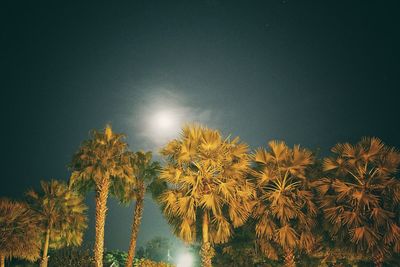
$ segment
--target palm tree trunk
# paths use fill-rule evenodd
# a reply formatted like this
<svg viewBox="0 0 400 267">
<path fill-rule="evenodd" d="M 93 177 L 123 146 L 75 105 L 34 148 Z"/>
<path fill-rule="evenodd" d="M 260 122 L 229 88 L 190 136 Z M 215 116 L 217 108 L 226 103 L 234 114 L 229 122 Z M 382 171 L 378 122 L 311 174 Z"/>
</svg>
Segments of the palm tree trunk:
<svg viewBox="0 0 400 267">
<path fill-rule="evenodd" d="M 287 248 L 286 250 L 285 248 L 284 265 L 286 267 L 295 267 L 296 265 L 295 261 L 295 257 L 293 249 L 289 248 Z"/>
<path fill-rule="evenodd" d="M 131 231 L 131 236 L 128 254 L 127 258 L 126 267 L 132 267 L 133 265 L 133 261 L 135 254 L 137 237 L 139 229 L 141 222 L 143 211 L 144 198 L 145 190 L 144 183 L 140 183 L 138 193 L 137 199 L 135 205 L 133 221 Z"/>
<path fill-rule="evenodd" d="M 48 227 L 46 231 L 45 241 L 43 249 L 43 253 L 42 258 L 40 263 L 40 267 L 47 267 L 48 263 L 48 251 L 49 245 L 50 231 L 50 227 Z"/>
<path fill-rule="evenodd" d="M 109 187 L 109 177 L 104 177 L 102 181 L 97 185 L 96 192 L 96 211 L 95 234 L 94 254 L 95 266 L 98 267 L 103 267 L 103 263 L 104 241 L 104 235 L 105 223 L 107 207 L 107 203 Z"/>
<path fill-rule="evenodd" d="M 209 241 L 209 222 L 208 213 L 204 211 L 202 226 L 202 231 L 203 243 L 201 249 L 201 253 L 202 267 L 212 267 L 212 264 L 213 250 Z"/>
<path fill-rule="evenodd" d="M 5 256 L 4 255 L 0 255 L 0 267 L 5 267 Z"/>
</svg>

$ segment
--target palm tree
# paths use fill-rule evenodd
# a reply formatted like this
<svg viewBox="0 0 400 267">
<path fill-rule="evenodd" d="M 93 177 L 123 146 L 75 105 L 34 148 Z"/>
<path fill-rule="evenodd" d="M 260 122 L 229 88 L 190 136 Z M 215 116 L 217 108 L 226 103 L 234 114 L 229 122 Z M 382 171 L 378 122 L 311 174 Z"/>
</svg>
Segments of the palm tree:
<svg viewBox="0 0 400 267">
<path fill-rule="evenodd" d="M 175 233 L 186 242 L 190 243 L 196 240 L 196 234 L 200 231 L 202 238 L 201 254 L 202 260 L 202 266 L 210 267 L 214 253 L 213 244 L 223 243 L 227 242 L 232 233 L 232 226 L 237 227 L 243 225 L 250 215 L 253 204 L 252 200 L 255 194 L 254 186 L 246 178 L 250 163 L 247 145 L 239 142 L 238 137 L 231 141 L 229 138 L 223 139 L 219 131 L 210 129 L 200 126 L 185 126 L 181 138 L 170 141 L 161 151 L 167 162 L 166 166 L 162 169 L 160 178 L 171 186 L 159 198 L 169 223 L 173 225 Z M 196 228 L 196 222 L 200 222 L 200 227 Z"/>
<path fill-rule="evenodd" d="M 31 209 L 38 221 L 38 224 L 44 234 L 43 251 L 40 267 L 46 267 L 48 263 L 48 247 L 59 248 L 72 245 L 81 245 L 84 232 L 87 226 L 87 217 L 85 213 L 87 209 L 83 197 L 72 191 L 68 187 L 64 182 L 53 180 L 49 182 L 41 181 L 41 192 L 37 192 L 33 190 L 27 192 L 27 199 Z"/>
<path fill-rule="evenodd" d="M 144 198 L 146 192 L 147 186 L 153 185 L 157 182 L 156 180 L 160 167 L 158 162 L 152 161 L 152 153 L 139 151 L 135 153 L 131 160 L 134 171 L 135 183 L 134 181 L 135 186 L 133 187 L 129 184 L 126 185 L 128 186 L 127 191 L 128 195 L 127 196 L 128 200 L 132 199 L 136 200 L 132 225 L 131 230 L 131 236 L 126 266 L 128 267 L 132 267 L 133 261 L 135 254 L 137 237 L 139 229 L 141 222 L 143 212 Z"/>
<path fill-rule="evenodd" d="M 360 253 L 366 256 L 371 256 L 376 266 L 382 266 L 385 257 L 393 251 L 397 253 L 400 252 L 400 221 L 399 217 L 400 203 L 400 181 L 395 177 L 400 161 L 400 154 L 393 148 L 387 146 L 377 138 L 364 138 L 355 145 L 347 143 L 339 143 L 331 149 L 334 155 L 324 160 L 324 169 L 328 177 L 319 180 L 316 184 L 318 191 L 321 195 L 321 204 L 325 217 L 331 225 L 331 235 L 340 240 L 349 240 L 356 253 Z"/>
<path fill-rule="evenodd" d="M 14 257 L 33 261 L 39 258 L 40 252 L 39 239 L 40 241 L 39 233 L 35 219 L 32 212 L 26 203 L 16 202 L 6 199 L 0 199 L 0 266 L 4 267 L 6 258 L 10 259 Z"/>
<path fill-rule="evenodd" d="M 85 191 L 92 189 L 95 191 L 96 209 L 95 236 L 94 255 L 96 267 L 103 267 L 104 235 L 104 230 L 107 207 L 107 201 L 109 193 L 117 195 L 123 190 L 127 183 L 134 183 L 133 170 L 131 164 L 132 153 L 128 151 L 128 144 L 122 140 L 126 137 L 122 134 L 113 133 L 111 126 L 107 125 L 103 131 L 92 130 L 90 139 L 83 142 L 78 151 L 74 156 L 71 165 L 72 174 L 70 180 L 70 186 Z"/>
<path fill-rule="evenodd" d="M 295 266 L 295 249 L 304 250 L 308 252 L 312 250 L 316 242 L 316 238 L 312 231 L 316 221 L 317 209 L 312 192 L 309 186 L 309 179 L 306 175 L 307 169 L 313 165 L 313 157 L 310 151 L 297 145 L 291 149 L 284 142 L 272 141 L 268 143 L 269 150 L 261 148 L 256 150 L 254 157 L 256 165 L 253 173 L 256 179 L 256 183 L 258 190 L 258 202 L 255 209 L 254 215 L 257 220 L 256 225 L 256 235 L 261 249 L 268 258 L 277 260 L 279 251 L 283 251 L 285 266 Z"/>
</svg>

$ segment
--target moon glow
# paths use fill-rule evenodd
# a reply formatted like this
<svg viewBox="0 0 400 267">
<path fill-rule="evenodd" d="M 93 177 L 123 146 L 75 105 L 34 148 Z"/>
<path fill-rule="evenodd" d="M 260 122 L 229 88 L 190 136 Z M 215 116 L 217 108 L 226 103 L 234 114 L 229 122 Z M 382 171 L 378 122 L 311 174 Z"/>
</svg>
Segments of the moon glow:
<svg viewBox="0 0 400 267">
<path fill-rule="evenodd" d="M 155 112 L 151 117 L 149 123 L 150 128 L 152 133 L 162 139 L 168 138 L 172 137 L 178 133 L 181 127 L 181 117 L 179 113 L 171 109 L 163 109 Z"/>
<path fill-rule="evenodd" d="M 134 112 L 136 115 L 135 126 L 135 130 L 141 139 L 137 141 L 141 143 L 138 145 L 144 149 L 149 149 L 157 151 L 169 141 L 178 137 L 184 125 L 192 123 L 209 124 L 211 116 L 211 111 L 205 108 L 201 109 L 197 107 L 189 105 L 187 98 L 182 92 L 176 92 L 162 88 L 154 91 L 147 90 L 143 96 L 141 105 L 136 106 Z"/>
<path fill-rule="evenodd" d="M 165 106 L 155 109 L 151 110 L 144 124 L 144 133 L 146 137 L 158 146 L 164 145 L 167 141 L 178 137 L 183 125 L 187 122 L 184 115 L 185 114 L 184 109 L 178 106 L 173 106 Z"/>
</svg>

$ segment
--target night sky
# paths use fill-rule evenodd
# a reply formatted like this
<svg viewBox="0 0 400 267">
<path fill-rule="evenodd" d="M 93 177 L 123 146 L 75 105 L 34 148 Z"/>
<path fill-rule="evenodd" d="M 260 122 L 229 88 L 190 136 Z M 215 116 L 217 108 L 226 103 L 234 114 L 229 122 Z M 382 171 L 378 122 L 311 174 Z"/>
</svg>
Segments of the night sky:
<svg viewBox="0 0 400 267">
<path fill-rule="evenodd" d="M 155 153 L 176 132 L 165 132 L 154 124 L 154 114 L 167 110 L 175 119 L 174 124 L 197 121 L 222 130 L 226 134 L 238 135 L 254 149 L 272 139 L 282 139 L 290 144 L 299 143 L 313 149 L 320 148 L 324 154 L 337 142 L 348 141 L 355 142 L 363 136 L 377 136 L 389 144 L 400 148 L 399 127 L 399 100 L 396 93 L 400 83 L 400 18 L 395 1 L 304 1 L 298 0 L 240 1 L 110 1 L 106 4 L 65 1 L 40 2 L 36 1 L 12 1 L 0 4 L 1 102 L 1 178 L 0 195 L 19 199 L 29 187 L 37 188 L 39 180 L 54 178 L 68 180 L 67 165 L 83 140 L 87 138 L 90 129 L 103 127 L 110 122 L 116 131 L 127 133 L 131 150 L 150 149 Z M 106 225 L 106 248 L 127 250 L 132 216 L 132 206 L 125 208 L 112 199 Z M 155 204 L 147 197 L 139 245 L 157 235 L 170 236 L 169 229 Z M 94 219 L 93 194 L 89 194 L 90 224 L 86 239 L 89 243 L 94 237 Z"/>
</svg>

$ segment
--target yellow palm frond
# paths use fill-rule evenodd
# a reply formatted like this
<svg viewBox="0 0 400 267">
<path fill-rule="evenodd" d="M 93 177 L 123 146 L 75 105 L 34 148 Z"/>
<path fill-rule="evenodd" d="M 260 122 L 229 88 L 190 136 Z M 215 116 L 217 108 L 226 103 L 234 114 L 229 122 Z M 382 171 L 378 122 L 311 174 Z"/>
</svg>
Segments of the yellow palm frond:
<svg viewBox="0 0 400 267">
<path fill-rule="evenodd" d="M 276 231 L 276 225 L 268 212 L 265 212 L 258 221 L 256 225 L 256 233 L 258 237 L 262 240 L 265 238 L 272 240 Z"/>
<path fill-rule="evenodd" d="M 284 249 L 287 248 L 292 248 L 296 247 L 299 238 L 298 235 L 294 229 L 288 225 L 285 225 L 280 228 L 276 230 L 276 242 L 278 242 Z"/>
<path fill-rule="evenodd" d="M 284 159 L 287 148 L 286 144 L 282 141 L 278 141 L 275 140 L 268 142 L 268 145 L 271 150 L 271 154 L 275 161 L 280 161 Z"/>
<path fill-rule="evenodd" d="M 180 226 L 180 231 L 179 236 L 186 242 L 191 243 L 193 240 L 192 230 L 192 226 L 190 221 L 186 219 L 183 219 Z"/>
<path fill-rule="evenodd" d="M 314 158 L 312 152 L 297 145 L 292 148 L 287 147 L 285 143 L 281 141 L 270 141 L 268 150 L 261 148 L 257 149 L 255 153 L 252 157 L 257 165 L 253 172 L 258 186 L 259 199 L 254 212 L 254 216 L 257 220 L 256 229 L 256 235 L 260 244 L 265 243 L 265 239 L 269 240 L 269 246 L 274 244 L 283 249 L 289 248 L 310 249 L 312 241 L 308 236 L 303 236 L 303 244 L 299 243 L 299 236 L 296 231 L 301 233 L 310 230 L 314 227 L 318 210 L 316 203 L 316 199 L 309 187 L 312 183 L 306 173 L 310 167 L 314 165 Z"/>
<path fill-rule="evenodd" d="M 179 150 L 180 144 L 178 140 L 174 139 L 175 140 L 170 141 L 167 145 L 160 150 L 160 154 L 165 156 L 170 155 L 174 155 L 179 152 Z"/>
<path fill-rule="evenodd" d="M 131 165 L 131 161 L 132 153 L 128 149 L 127 143 L 122 140 L 126 137 L 122 134 L 114 133 L 108 124 L 105 129 L 99 131 L 95 130 L 91 131 L 90 138 L 82 143 L 78 151 L 74 156 L 70 167 L 72 174 L 70 184 L 71 187 L 81 187 L 85 188 L 84 184 L 93 183 L 96 185 L 100 184 L 104 179 L 109 180 L 122 180 L 130 183 L 134 178 L 133 169 Z"/>
<path fill-rule="evenodd" d="M 48 182 L 41 181 L 41 192 L 35 192 L 29 191 L 26 196 L 34 215 L 37 219 L 39 224 L 42 228 L 42 234 L 46 233 L 46 230 L 51 229 L 50 242 L 50 247 L 55 247 L 59 248 L 65 246 L 76 245 L 80 245 L 82 241 L 83 233 L 87 227 L 87 218 L 86 213 L 87 207 L 84 202 L 84 197 L 71 190 L 65 183 L 56 180 L 52 180 Z"/>
<path fill-rule="evenodd" d="M 219 131 L 196 125 L 188 125 L 183 128 L 181 137 L 168 143 L 162 150 L 162 154 L 167 162 L 160 175 L 161 180 L 168 182 L 171 191 L 167 190 L 160 198 L 166 217 L 177 226 L 179 235 L 188 239 L 188 231 L 180 232 L 181 221 L 185 218 L 195 221 L 197 212 L 208 212 L 214 226 L 210 227 L 209 238 L 214 242 L 226 242 L 231 233 L 229 229 L 243 224 L 248 217 L 254 204 L 250 204 L 255 196 L 254 187 L 250 186 L 246 178 L 250 163 L 247 145 L 239 142 L 239 138 L 235 138 L 231 142 L 229 138 L 223 138 Z M 231 216 L 228 215 L 231 209 Z M 232 208 L 237 208 L 233 212 Z M 193 237 L 196 232 L 192 232 Z"/>
<path fill-rule="evenodd" d="M 104 132 L 106 137 L 106 140 L 109 141 L 112 139 L 113 133 L 111 126 L 112 125 L 106 125 Z"/>
<path fill-rule="evenodd" d="M 270 162 L 272 158 L 272 157 L 265 149 L 261 148 L 258 148 L 253 156 L 255 162 L 260 163 L 266 164 Z"/>
<path fill-rule="evenodd" d="M 29 208 L 26 203 L 13 201 L 3 198 L 0 201 L 0 255 L 7 258 L 18 258 L 33 261 L 39 258 L 40 248 L 41 229 L 38 223 L 36 215 Z"/>
<path fill-rule="evenodd" d="M 212 242 L 218 244 L 227 242 L 232 233 L 232 231 L 230 223 L 222 216 L 216 216 L 212 222 L 212 231 L 211 229 L 212 234 L 211 236 Z"/>
<path fill-rule="evenodd" d="M 390 235 L 390 229 L 398 227 L 398 223 L 395 218 L 398 213 L 400 196 L 396 192 L 398 183 L 395 174 L 400 163 L 400 155 L 395 148 L 386 146 L 380 139 L 364 137 L 361 141 L 353 145 L 348 143 L 338 144 L 332 149 L 334 155 L 324 160 L 324 170 L 328 172 L 329 178 L 320 179 L 315 185 L 323 197 L 320 202 L 324 210 L 325 217 L 331 225 L 331 234 L 336 238 L 350 240 L 356 250 L 373 252 L 371 256 L 382 255 L 383 251 L 389 252 L 396 249 L 396 234 Z"/>
</svg>

